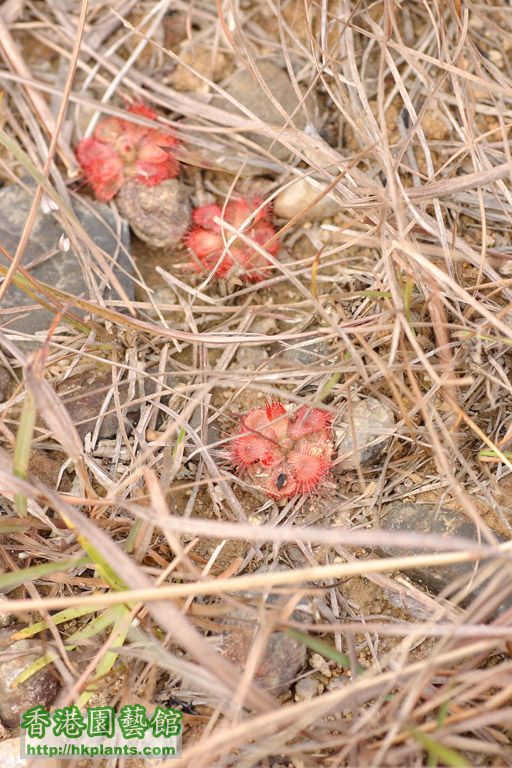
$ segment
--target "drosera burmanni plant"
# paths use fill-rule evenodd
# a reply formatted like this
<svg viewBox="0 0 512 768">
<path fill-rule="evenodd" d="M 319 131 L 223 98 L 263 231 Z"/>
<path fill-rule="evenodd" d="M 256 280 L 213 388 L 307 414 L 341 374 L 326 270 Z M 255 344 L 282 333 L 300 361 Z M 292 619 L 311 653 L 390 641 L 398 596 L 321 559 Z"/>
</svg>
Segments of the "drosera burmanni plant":
<svg viewBox="0 0 512 768">
<path fill-rule="evenodd" d="M 166 180 L 174 178 L 179 174 L 180 164 L 171 151 L 179 145 L 178 139 L 167 130 L 147 127 L 126 119 L 112 116 L 100 119 L 92 137 L 82 139 L 75 148 L 76 155 L 86 179 L 98 200 L 106 202 L 112 199 L 127 180 L 135 180 L 147 186 L 154 186 Z M 141 103 L 133 103 L 126 108 L 128 113 L 153 120 L 157 119 L 157 113 L 149 107 Z"/>
<path fill-rule="evenodd" d="M 193 226 L 186 237 L 186 243 L 191 252 L 191 265 L 197 272 L 212 273 L 218 279 L 236 279 L 244 283 L 257 283 L 269 277 L 272 269 L 272 263 L 266 256 L 238 238 L 225 247 L 233 234 L 227 230 L 222 231 L 221 225 L 215 221 L 216 218 L 223 219 L 234 228 L 242 232 L 260 246 L 264 247 L 271 256 L 277 256 L 280 246 L 279 240 L 275 238 L 276 230 L 272 222 L 270 206 L 260 207 L 262 202 L 258 197 L 250 200 L 242 199 L 229 201 L 223 210 L 221 206 L 216 204 L 207 205 L 194 209 L 192 216 Z"/>
<path fill-rule="evenodd" d="M 333 449 L 331 423 L 333 417 L 325 410 L 305 405 L 294 411 L 293 406 L 274 401 L 261 408 L 255 408 L 242 415 L 239 428 L 230 445 L 229 458 L 238 473 L 247 477 L 257 486 L 274 499 L 289 498 L 297 494 L 305 495 L 319 488 L 328 475 L 332 465 L 331 457 Z"/>
</svg>

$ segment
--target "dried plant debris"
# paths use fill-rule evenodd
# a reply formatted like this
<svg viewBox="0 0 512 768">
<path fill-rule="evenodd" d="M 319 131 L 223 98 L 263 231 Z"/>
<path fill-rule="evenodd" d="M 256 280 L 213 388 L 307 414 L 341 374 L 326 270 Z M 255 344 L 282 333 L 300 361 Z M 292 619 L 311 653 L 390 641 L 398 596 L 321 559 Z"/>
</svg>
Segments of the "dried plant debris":
<svg viewBox="0 0 512 768">
<path fill-rule="evenodd" d="M 512 18 L 508 3 L 418 2 L 164 2 L 24 3 L 8 0 L 0 10 L 0 437 L 0 615 L 24 625 L 33 672 L 47 652 L 41 701 L 50 691 L 73 705 L 180 705 L 184 726 L 182 766 L 358 766 L 511 765 L 512 431 L 510 116 L 512 112 Z M 13 736 L 8 712 L 0 746 Z M 4 688 L 6 707 L 16 690 Z"/>
</svg>

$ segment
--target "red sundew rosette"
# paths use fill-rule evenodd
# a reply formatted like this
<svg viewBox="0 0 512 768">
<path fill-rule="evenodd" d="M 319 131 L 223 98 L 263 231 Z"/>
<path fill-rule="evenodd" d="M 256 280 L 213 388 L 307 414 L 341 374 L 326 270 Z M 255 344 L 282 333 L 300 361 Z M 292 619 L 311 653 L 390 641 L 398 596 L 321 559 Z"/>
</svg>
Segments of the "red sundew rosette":
<svg viewBox="0 0 512 768">
<path fill-rule="evenodd" d="M 190 266 L 197 272 L 211 273 L 219 279 L 235 276 L 245 283 L 255 283 L 266 279 L 271 272 L 272 264 L 264 255 L 237 239 L 226 248 L 226 241 L 230 239 L 227 231 L 224 238 L 220 225 L 214 221 L 215 216 L 222 219 L 223 211 L 220 205 L 212 204 L 195 209 L 192 216 L 193 226 L 186 238 L 186 244 L 193 254 Z M 243 231 L 245 235 L 263 247 L 277 233 L 270 219 L 271 211 L 269 207 L 265 206 L 255 214 L 253 220 Z M 244 199 L 228 202 L 224 211 L 224 220 L 240 231 L 247 220 L 261 204 L 261 199 L 253 198 L 250 202 Z M 267 248 L 269 254 L 275 256 L 279 253 L 280 243 L 276 238 Z"/>
<path fill-rule="evenodd" d="M 92 137 L 81 140 L 78 144 L 75 151 L 85 177 L 98 200 L 107 202 L 115 196 L 125 181 L 133 179 L 147 186 L 154 186 L 168 179 L 175 178 L 179 172 L 179 162 L 168 150 L 179 145 L 179 141 L 170 132 L 138 125 L 122 118 L 108 117 L 99 121 Z M 132 104 L 128 109 L 129 113 L 155 120 L 157 115 L 153 110 L 142 104 Z"/>
<path fill-rule="evenodd" d="M 333 448 L 330 414 L 321 409 L 302 407 L 294 414 L 290 414 L 282 403 L 272 402 L 265 407 L 249 411 L 241 420 L 241 432 L 233 439 L 229 454 L 231 462 L 240 473 L 248 475 L 252 481 L 274 499 L 289 498 L 297 494 L 306 495 L 318 488 L 329 472 L 332 465 L 331 456 Z"/>
</svg>

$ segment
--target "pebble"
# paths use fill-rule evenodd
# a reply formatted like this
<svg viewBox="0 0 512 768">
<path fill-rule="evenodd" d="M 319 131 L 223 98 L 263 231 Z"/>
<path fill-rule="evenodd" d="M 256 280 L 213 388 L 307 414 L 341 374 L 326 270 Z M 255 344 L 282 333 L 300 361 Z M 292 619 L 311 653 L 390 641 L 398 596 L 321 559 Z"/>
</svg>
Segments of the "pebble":
<svg viewBox="0 0 512 768">
<path fill-rule="evenodd" d="M 309 659 L 309 663 L 312 669 L 314 669 L 319 672 L 326 677 L 329 678 L 332 676 L 332 672 L 327 661 L 325 657 L 317 653 L 313 653 Z"/>
<path fill-rule="evenodd" d="M 268 359 L 269 355 L 265 348 L 245 345 L 241 345 L 236 354 L 236 362 L 241 365 L 246 366 L 256 367 L 260 365 Z"/>
<path fill-rule="evenodd" d="M 478 543 L 479 539 L 477 528 L 467 516 L 458 510 L 437 507 L 435 504 L 394 502 L 382 508 L 380 527 L 388 531 L 404 531 L 447 536 L 460 536 Z M 413 581 L 425 586 L 437 595 L 459 579 L 474 580 L 475 562 L 468 562 L 417 568 L 413 570 L 407 569 L 407 576 Z M 423 550 L 419 548 L 395 548 L 388 546 L 379 548 L 378 553 L 382 556 L 406 556 L 429 553 L 435 554 L 437 550 Z M 465 606 L 485 588 L 486 584 L 477 587 L 460 603 Z M 512 593 L 500 606 L 498 614 L 512 607 Z M 498 542 L 503 542 L 504 538 L 495 533 Z M 484 561 L 480 567 L 484 568 L 489 564 Z"/>
<path fill-rule="evenodd" d="M 109 390 L 112 386 L 112 375 L 111 370 L 87 368 L 66 379 L 56 387 L 57 392 L 76 426 L 79 435 L 83 439 L 87 433 L 93 433 L 103 404 Z M 113 397 L 111 397 L 107 411 L 115 410 L 103 416 L 99 432 L 99 438 L 110 438 L 115 436 L 119 429 L 119 421 Z M 119 385 L 121 406 L 125 403 L 126 397 L 127 383 Z M 125 425 L 129 433 L 131 425 L 125 420 Z M 136 405 L 131 407 L 131 411 L 137 410 L 140 406 Z M 127 410 L 123 409 L 123 414 L 127 414 Z"/>
<path fill-rule="evenodd" d="M 317 342 L 315 341 L 307 345 L 295 346 L 289 347 L 276 358 L 277 365 L 286 363 L 286 366 L 290 364 L 304 366 L 316 365 L 321 366 L 329 363 L 328 357 L 333 358 L 336 353 L 326 342 Z"/>
<path fill-rule="evenodd" d="M 342 425 L 335 425 L 336 448 L 340 457 L 349 454 L 332 468 L 335 473 L 339 473 L 347 469 L 359 466 L 368 466 L 377 462 L 392 440 L 392 429 L 395 422 L 393 413 L 389 407 L 373 397 L 353 402 L 351 414 L 348 408 L 344 415 L 344 421 Z M 355 433 L 353 441 L 353 434 L 351 426 L 351 415 Z"/>
<path fill-rule="evenodd" d="M 52 211 L 44 214 L 41 208 L 37 213 L 31 236 L 22 261 L 23 266 L 36 262 L 30 269 L 31 276 L 51 286 L 80 297 L 91 298 L 90 291 L 83 277 L 81 264 L 72 247 L 66 251 L 60 249 L 59 245 L 63 232 L 62 227 Z M 118 268 L 113 268 L 117 278 L 129 297 L 133 298 L 130 262 L 122 249 L 118 247 L 116 235 L 118 221 L 108 206 L 94 201 L 72 198 L 74 212 L 91 239 L 111 257 L 108 262 L 112 267 L 112 259 L 116 253 Z M 18 185 L 10 185 L 0 189 L 0 207 L 2 214 L 0 221 L 0 241 L 9 254 L 14 254 L 23 230 L 32 201 L 34 190 L 33 184 L 25 180 L 25 185 L 31 192 Z M 54 314 L 42 309 L 26 311 L 25 307 L 34 305 L 34 299 L 12 284 L 2 302 L 3 310 L 15 308 L 15 312 L 7 315 L 9 322 L 3 327 L 9 336 L 16 330 L 25 334 L 40 334 L 48 330 L 54 318 Z M 123 247 L 129 250 L 129 229 L 123 222 L 119 232 Z M 101 286 L 97 276 L 96 281 L 100 286 L 101 295 L 106 299 L 117 294 L 106 286 Z M 25 340 L 16 342 L 25 349 L 33 349 L 39 346 L 38 342 Z M 0 253 L 0 264 L 6 266 L 10 262 Z M 82 314 L 80 310 L 71 308 L 76 315 Z"/>
<path fill-rule="evenodd" d="M 283 126 L 287 121 L 269 99 L 250 71 L 240 69 L 222 84 L 229 95 L 268 125 Z M 293 114 L 299 104 L 295 89 L 286 71 L 270 60 L 257 60 L 256 65 L 262 78 L 277 101 L 288 115 Z M 252 141 L 269 151 L 280 160 L 287 160 L 290 156 L 290 151 L 284 145 L 261 133 L 251 133 L 247 135 Z M 308 96 L 306 104 L 295 113 L 292 122 L 299 130 L 303 130 L 307 124 L 315 122 L 316 102 L 313 96 Z M 247 120 L 247 116 L 241 112 L 229 101 L 220 97 L 214 97 L 212 105 L 237 113 Z"/>
<path fill-rule="evenodd" d="M 328 185 L 324 183 L 314 182 L 307 178 L 301 178 L 281 191 L 275 198 L 273 208 L 274 212 L 277 217 L 289 220 L 302 212 L 321 192 L 326 190 Z M 333 217 L 340 209 L 340 205 L 327 195 L 303 215 L 304 219 L 316 220 Z"/>
<path fill-rule="evenodd" d="M 347 678 L 342 676 L 338 676 L 330 679 L 327 684 L 326 689 L 330 691 L 338 690 L 345 687 L 348 682 Z"/>
<path fill-rule="evenodd" d="M 202 93 L 207 93 L 211 90 L 208 83 L 189 69 L 189 66 L 209 80 L 216 82 L 227 75 L 226 71 L 229 67 L 229 62 L 226 56 L 218 50 L 214 53 L 210 47 L 198 44 L 191 46 L 186 40 L 179 53 L 180 60 L 170 78 L 172 84 L 175 90 L 180 91 Z"/>
<path fill-rule="evenodd" d="M 4 367 L 0 365 L 0 403 L 5 402 L 8 398 L 11 386 L 14 382 L 11 378 L 8 370 Z"/>
<path fill-rule="evenodd" d="M 310 676 L 300 679 L 295 686 L 295 701 L 301 701 L 310 700 L 320 693 L 322 692 L 322 687 L 314 677 Z"/>
<path fill-rule="evenodd" d="M 19 726 L 21 713 L 27 709 L 38 704 L 47 708 L 55 700 L 59 687 L 53 666 L 48 666 L 36 673 L 23 683 L 15 688 L 11 688 L 12 682 L 31 664 L 46 652 L 41 643 L 31 640 L 19 640 L 9 644 L 0 651 L 0 720 L 5 727 L 14 728 Z M 2 629 L 0 639 L 4 645 L 9 642 L 9 637 L 13 634 L 12 629 Z"/>
<path fill-rule="evenodd" d="M 273 317 L 268 317 L 262 316 L 255 319 L 251 325 L 250 330 L 251 333 L 263 335 L 273 335 L 278 332 L 278 325 Z"/>
<path fill-rule="evenodd" d="M 15 622 L 15 616 L 7 613 L 0 613 L 0 627 L 6 627 L 11 624 Z M 0 593 L 0 601 L 6 608 L 8 605 L 8 598 L 4 595 Z"/>
<path fill-rule="evenodd" d="M 191 207 L 185 185 L 177 179 L 169 179 L 157 185 L 149 187 L 136 181 L 130 181 L 124 184 L 115 198 L 120 212 L 126 218 L 136 236 L 153 246 L 159 248 L 176 246 L 183 238 L 191 223 Z"/>
</svg>

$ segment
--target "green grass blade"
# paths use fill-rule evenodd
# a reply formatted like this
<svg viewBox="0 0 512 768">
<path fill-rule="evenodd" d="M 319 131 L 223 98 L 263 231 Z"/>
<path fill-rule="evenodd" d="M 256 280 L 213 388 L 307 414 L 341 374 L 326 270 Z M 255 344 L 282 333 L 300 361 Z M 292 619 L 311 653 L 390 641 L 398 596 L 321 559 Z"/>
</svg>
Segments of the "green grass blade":
<svg viewBox="0 0 512 768">
<path fill-rule="evenodd" d="M 305 645 L 313 651 L 338 664 L 338 666 L 350 669 L 351 665 L 349 657 L 345 654 L 339 652 L 329 644 L 322 641 L 312 636 L 289 627 L 285 632 L 292 637 Z M 367 670 L 364 667 L 357 665 L 358 674 Z"/>
<path fill-rule="evenodd" d="M 22 408 L 19 425 L 16 438 L 16 442 L 13 460 L 13 471 L 16 477 L 25 480 L 28 478 L 28 471 L 34 427 L 36 418 L 36 405 L 31 391 L 27 389 L 25 393 L 25 397 Z M 27 517 L 27 500 L 25 496 L 21 494 L 15 494 L 14 499 L 16 513 L 21 517 Z"/>
<path fill-rule="evenodd" d="M 83 707 L 97 690 L 97 682 L 103 678 L 110 672 L 118 658 L 118 653 L 113 650 L 108 650 L 99 662 L 97 666 L 92 680 L 88 687 L 81 695 L 78 702 L 78 707 Z M 113 648 L 121 647 L 123 646 L 132 623 L 131 612 L 124 606 L 116 606 L 118 614 L 110 638 Z"/>
<path fill-rule="evenodd" d="M 455 768 L 469 768 L 469 763 L 457 752 L 445 746 L 438 741 L 427 735 L 415 730 L 411 730 L 410 735 L 423 746 L 429 755 L 429 761 L 435 761 L 428 764 L 435 766 L 438 763 L 444 766 L 449 766 Z"/>
<path fill-rule="evenodd" d="M 33 662 L 18 675 L 11 684 L 11 688 L 16 688 L 42 669 L 52 663 L 57 657 L 56 651 L 51 651 L 38 658 Z"/>
<path fill-rule="evenodd" d="M 52 616 L 52 623 L 58 625 L 95 612 L 99 609 L 85 605 L 84 607 L 75 607 L 63 610 L 57 613 Z M 42 620 L 20 630 L 11 636 L 12 641 L 29 638 L 34 636 L 48 628 L 48 622 Z"/>
<path fill-rule="evenodd" d="M 82 557 L 34 566 L 18 571 L 0 575 L 0 589 L 11 588 L 54 573 L 65 571 L 71 568 L 75 568 L 83 565 L 87 565 L 90 561 L 88 557 Z"/>
</svg>

